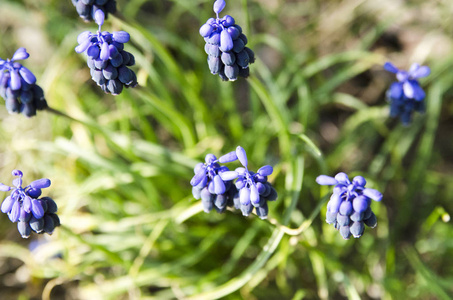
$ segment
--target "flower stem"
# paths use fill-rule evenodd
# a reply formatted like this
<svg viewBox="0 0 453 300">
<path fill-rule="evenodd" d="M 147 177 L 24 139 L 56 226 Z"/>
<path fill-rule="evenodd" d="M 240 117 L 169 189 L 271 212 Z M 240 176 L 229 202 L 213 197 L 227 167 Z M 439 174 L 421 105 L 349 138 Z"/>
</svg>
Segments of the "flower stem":
<svg viewBox="0 0 453 300">
<path fill-rule="evenodd" d="M 274 225 L 288 235 L 295 236 L 302 234 L 307 228 L 309 228 L 312 223 L 314 219 L 319 213 L 321 208 L 325 203 L 330 195 L 325 195 L 321 200 L 316 207 L 312 212 L 309 218 L 304 221 L 298 228 L 290 228 L 279 223 L 276 219 L 272 218 L 268 219 L 270 224 Z"/>
<path fill-rule="evenodd" d="M 74 118 L 70 116 L 65 113 L 55 109 L 48 106 L 46 109 L 47 111 L 56 115 L 64 117 L 72 121 L 79 122 L 79 123 L 83 123 L 83 122 Z"/>
</svg>

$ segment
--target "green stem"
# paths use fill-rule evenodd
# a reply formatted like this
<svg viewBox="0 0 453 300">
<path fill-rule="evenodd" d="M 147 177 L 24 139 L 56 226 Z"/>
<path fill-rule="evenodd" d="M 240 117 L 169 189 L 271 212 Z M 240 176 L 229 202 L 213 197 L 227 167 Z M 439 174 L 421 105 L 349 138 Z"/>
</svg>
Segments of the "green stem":
<svg viewBox="0 0 453 300">
<path fill-rule="evenodd" d="M 56 109 L 52 108 L 48 106 L 46 109 L 49 112 L 54 114 L 58 116 L 61 116 L 70 120 L 73 121 L 80 123 L 85 124 L 85 123 L 68 115 L 67 114 Z"/>
</svg>

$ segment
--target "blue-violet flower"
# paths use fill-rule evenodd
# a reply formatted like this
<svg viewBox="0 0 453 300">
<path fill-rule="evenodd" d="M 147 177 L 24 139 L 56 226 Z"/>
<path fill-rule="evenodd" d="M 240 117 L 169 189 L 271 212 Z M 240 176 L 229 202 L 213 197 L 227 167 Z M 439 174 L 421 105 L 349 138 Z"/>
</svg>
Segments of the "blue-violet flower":
<svg viewBox="0 0 453 300">
<path fill-rule="evenodd" d="M 276 191 L 267 180 L 269 175 L 273 174 L 273 168 L 269 164 L 262 167 L 255 173 L 248 170 L 248 161 L 245 150 L 240 146 L 238 146 L 235 152 L 231 152 L 227 154 L 229 157 L 228 161 L 232 161 L 238 159 L 243 166 L 238 168 L 234 171 L 227 171 L 220 174 L 222 179 L 233 179 L 237 178 L 235 185 L 238 191 L 233 200 L 236 209 L 240 209 L 244 216 L 248 216 L 253 210 L 254 207 L 257 215 L 262 219 L 266 219 L 268 215 L 268 206 L 267 201 L 272 201 L 276 200 L 278 196 Z"/>
<path fill-rule="evenodd" d="M 214 208 L 220 213 L 225 211 L 227 206 L 233 206 L 233 198 L 237 191 L 234 185 L 232 184 L 231 179 L 226 178 L 222 179 L 221 175 L 225 172 L 229 171 L 228 167 L 224 166 L 220 166 L 219 162 L 224 163 L 223 156 L 218 160 L 214 154 L 207 154 L 205 158 L 205 163 L 200 163 L 195 166 L 194 171 L 195 174 L 190 183 L 193 186 L 192 191 L 193 196 L 197 200 L 201 198 L 204 211 L 209 213 Z"/>
<path fill-rule="evenodd" d="M 18 222 L 18 228 L 19 232 L 23 238 L 28 238 L 32 230 L 38 233 L 45 233 L 52 234 L 55 227 L 60 225 L 60 220 L 56 214 L 57 210 L 57 206 L 54 200 L 49 197 L 38 198 L 43 194 L 41 190 L 50 186 L 52 182 L 48 179 L 44 178 L 31 182 L 27 187 L 22 187 L 22 181 L 23 173 L 19 170 L 14 170 L 11 175 L 19 177 L 13 180 L 13 187 L 0 183 L 0 191 L 7 192 L 12 192 L 3 201 L 0 208 L 2 212 L 7 214 L 10 219 L 13 223 Z"/>
<path fill-rule="evenodd" d="M 218 0 L 214 2 L 213 9 L 216 14 L 216 18 L 211 18 L 200 28 L 199 33 L 206 40 L 205 51 L 208 55 L 207 63 L 212 74 L 217 74 L 225 81 L 234 81 L 240 76 L 245 78 L 249 76 L 249 65 L 255 61 L 255 56 L 253 51 L 249 48 L 245 46 L 248 41 L 246 36 L 242 32 L 242 28 L 236 24 L 234 18 L 228 15 L 224 16 L 223 18 L 219 18 L 219 14 L 225 7 L 225 0 Z"/>
<path fill-rule="evenodd" d="M 124 50 L 124 44 L 130 40 L 129 32 L 121 31 L 110 33 L 106 31 L 101 32 L 101 27 L 104 21 L 105 14 L 101 10 L 97 10 L 94 17 L 96 22 L 99 26 L 99 30 L 94 34 L 89 31 L 82 32 L 77 39 L 79 45 L 74 49 L 78 53 L 86 52 L 87 58 L 87 64 L 89 67 L 92 78 L 102 89 L 105 93 L 110 93 L 114 95 L 121 94 L 123 87 L 135 87 L 137 84 L 137 78 L 134 72 L 127 67 L 135 64 L 135 59 L 132 54 Z"/>
<path fill-rule="evenodd" d="M 16 61 L 27 59 L 29 56 L 25 48 L 18 48 L 11 59 L 4 60 L 0 58 L 0 95 L 5 101 L 5 106 L 9 113 L 17 113 L 22 112 L 25 116 L 30 117 L 36 115 L 36 110 L 42 110 L 47 108 L 47 103 L 44 97 L 43 91 L 36 83 L 36 78 L 32 72 Z"/>
<path fill-rule="evenodd" d="M 393 82 L 386 94 L 387 98 L 390 103 L 390 113 L 391 117 L 399 117 L 404 125 L 410 124 L 413 110 L 423 113 L 425 110 L 425 105 L 424 101 L 426 95 L 417 79 L 428 76 L 430 73 L 430 68 L 426 66 L 421 66 L 416 63 L 412 64 L 411 68 L 407 71 L 399 69 L 389 62 L 384 63 L 384 69 L 396 75 L 398 82 Z"/>
<path fill-rule="evenodd" d="M 370 208 L 371 200 L 382 201 L 382 194 L 375 189 L 365 188 L 366 180 L 361 176 L 355 176 L 351 182 L 345 173 L 341 172 L 334 177 L 321 175 L 316 178 L 316 182 L 321 185 L 335 185 L 331 198 L 327 205 L 326 222 L 333 225 L 340 233 L 344 239 L 349 239 L 351 235 L 356 238 L 361 237 L 364 231 L 366 225 L 373 228 L 377 225 L 377 220 L 375 215 Z"/>
</svg>

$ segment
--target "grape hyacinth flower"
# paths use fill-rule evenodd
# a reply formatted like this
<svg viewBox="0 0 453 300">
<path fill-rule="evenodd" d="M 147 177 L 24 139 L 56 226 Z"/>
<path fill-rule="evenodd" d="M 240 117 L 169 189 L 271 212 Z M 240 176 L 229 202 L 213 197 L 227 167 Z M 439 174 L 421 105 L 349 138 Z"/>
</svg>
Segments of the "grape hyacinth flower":
<svg viewBox="0 0 453 300">
<path fill-rule="evenodd" d="M 335 185 L 331 198 L 327 205 L 326 222 L 333 225 L 340 233 L 344 239 L 349 239 L 351 235 L 355 238 L 361 237 L 364 231 L 366 225 L 373 228 L 377 225 L 377 220 L 375 215 L 370 208 L 371 200 L 382 201 L 382 194 L 375 189 L 365 188 L 366 180 L 361 176 L 355 176 L 351 182 L 345 173 L 341 172 L 334 177 L 321 175 L 316 178 L 316 182 L 321 185 Z"/>
<path fill-rule="evenodd" d="M 18 48 L 11 59 L 4 60 L 0 58 L 0 95 L 5 101 L 5 106 L 9 113 L 18 113 L 20 112 L 29 117 L 36 115 L 36 110 L 42 110 L 47 108 L 47 103 L 44 97 L 43 90 L 36 83 L 36 78 L 32 72 L 16 61 L 19 60 L 23 60 L 28 58 L 29 56 L 25 48 Z"/>
<path fill-rule="evenodd" d="M 415 62 L 408 71 L 401 70 L 396 67 L 391 62 L 386 62 L 384 65 L 384 69 L 396 75 L 398 82 L 393 82 L 386 94 L 387 98 L 390 103 L 390 117 L 399 117 L 404 125 L 410 125 L 413 110 L 423 113 L 425 110 L 425 104 L 424 100 L 426 95 L 417 79 L 428 76 L 430 73 L 430 68 L 426 66 L 421 66 Z"/>
<path fill-rule="evenodd" d="M 238 168 L 234 171 L 227 171 L 220 174 L 220 177 L 225 180 L 227 179 L 231 180 L 237 178 L 235 185 L 238 191 L 233 200 L 236 209 L 240 209 L 244 216 L 248 216 L 253 211 L 254 207 L 257 215 L 262 219 L 266 219 L 268 215 L 268 206 L 267 201 L 272 201 L 276 200 L 278 196 L 276 191 L 267 180 L 269 175 L 273 174 L 273 168 L 269 164 L 262 167 L 255 173 L 248 170 L 248 162 L 245 150 L 239 145 L 235 151 L 227 154 L 228 162 L 238 159 L 243 166 Z"/>
<path fill-rule="evenodd" d="M 72 0 L 72 3 L 76 9 L 78 14 L 84 21 L 88 22 L 94 20 L 94 15 L 97 10 L 101 10 L 105 15 L 106 19 L 108 17 L 108 13 L 112 13 L 112 14 L 116 13 L 116 0 Z"/>
<path fill-rule="evenodd" d="M 242 28 L 236 24 L 233 17 L 227 15 L 220 19 L 219 14 L 225 6 L 225 0 L 217 0 L 214 4 L 213 9 L 216 14 L 216 19 L 211 18 L 200 28 L 199 33 L 206 40 L 205 51 L 208 55 L 207 63 L 212 74 L 217 74 L 225 81 L 234 81 L 240 76 L 246 78 L 249 76 L 249 65 L 255 61 L 255 56 L 253 51 L 249 48 L 245 46 L 247 43 L 247 37 L 242 32 Z"/>
<path fill-rule="evenodd" d="M 100 26 L 96 34 L 86 31 L 80 34 L 77 39 L 79 45 L 74 49 L 78 53 L 86 52 L 87 58 L 87 64 L 89 67 L 92 78 L 102 89 L 105 93 L 110 93 L 114 95 L 120 94 L 124 87 L 135 87 L 137 84 L 137 78 L 134 72 L 127 67 L 135 64 L 135 59 L 132 54 L 124 50 L 124 44 L 130 40 L 130 36 L 126 31 L 121 31 L 110 33 L 106 31 L 101 32 L 101 26 L 103 25 L 105 14 L 100 10 L 96 10 L 95 15 L 96 23 Z"/>
<path fill-rule="evenodd" d="M 221 174 L 230 170 L 225 166 L 220 166 L 219 162 L 222 163 L 228 162 L 227 157 L 223 156 L 218 159 L 212 154 L 207 154 L 205 158 L 205 163 L 200 163 L 195 166 L 194 171 L 195 174 L 190 183 L 193 186 L 192 191 L 193 196 L 197 200 L 201 198 L 204 211 L 208 213 L 214 208 L 215 208 L 217 212 L 221 213 L 225 211 L 227 206 L 229 207 L 233 206 L 233 198 L 237 190 L 229 178 L 222 179 Z"/>
<path fill-rule="evenodd" d="M 22 186 L 22 181 L 23 173 L 19 170 L 14 170 L 11 175 L 19 177 L 13 180 L 13 187 L 8 186 L 0 183 L 0 191 L 7 192 L 12 192 L 3 201 L 0 208 L 2 212 L 7 214 L 10 219 L 13 223 L 17 223 L 18 230 L 23 238 L 28 238 L 33 230 L 37 233 L 45 233 L 52 234 L 56 226 L 60 225 L 59 217 L 56 214 L 57 210 L 57 206 L 54 200 L 49 197 L 38 198 L 43 194 L 41 190 L 50 186 L 52 182 L 48 179 L 44 178 L 34 181 L 24 188 Z"/>
</svg>

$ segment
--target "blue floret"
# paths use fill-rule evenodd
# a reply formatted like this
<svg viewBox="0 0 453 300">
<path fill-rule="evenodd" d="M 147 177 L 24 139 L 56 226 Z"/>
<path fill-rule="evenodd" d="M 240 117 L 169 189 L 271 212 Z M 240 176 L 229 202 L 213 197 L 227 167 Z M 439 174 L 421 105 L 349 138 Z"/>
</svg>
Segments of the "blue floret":
<svg viewBox="0 0 453 300">
<path fill-rule="evenodd" d="M 36 83 L 36 78 L 32 72 L 16 61 L 27 59 L 29 56 L 25 48 L 19 48 L 14 54 L 11 59 L 4 60 L 0 58 L 0 95 L 5 101 L 5 106 L 9 113 L 21 113 L 28 117 L 36 115 L 36 110 L 42 110 L 47 108 L 47 103 L 44 97 L 43 91 Z"/>
<path fill-rule="evenodd" d="M 374 189 L 365 188 L 366 180 L 361 176 L 356 176 L 351 182 L 345 173 L 341 172 L 334 177 L 325 175 L 321 175 L 316 178 L 316 182 L 321 185 L 335 185 L 333 193 L 327 205 L 326 222 L 333 225 L 340 233 L 344 239 L 348 239 L 352 236 L 358 238 L 362 236 L 364 231 L 364 225 L 374 228 L 377 224 L 377 220 L 375 215 L 371 209 L 371 199 L 377 201 L 381 201 L 383 196 L 380 192 Z"/>
<path fill-rule="evenodd" d="M 42 192 L 41 190 L 50 186 L 52 181 L 45 178 L 34 181 L 25 187 L 22 187 L 22 181 L 23 173 L 19 170 L 14 170 L 11 175 L 19 177 L 13 180 L 13 187 L 8 186 L 0 183 L 0 191 L 11 192 L 3 201 L 0 208 L 2 212 L 7 214 L 10 219 L 13 223 L 17 223 L 18 230 L 23 238 L 28 238 L 33 230 L 38 233 L 45 233 L 52 234 L 55 228 L 60 225 L 60 221 L 57 215 L 57 205 L 54 200 L 49 197 L 45 197 L 39 198 Z"/>
<path fill-rule="evenodd" d="M 390 88 L 386 91 L 386 96 L 390 104 L 390 117 L 399 117 L 404 125 L 410 125 L 412 117 L 412 112 L 415 111 L 422 113 L 425 111 L 425 99 L 426 95 L 417 79 L 428 76 L 430 73 L 430 68 L 426 66 L 421 66 L 415 63 L 412 65 L 409 71 L 401 70 L 388 61 L 384 65 L 384 69 L 392 73 L 396 74 L 398 81 L 391 84 Z"/>
<path fill-rule="evenodd" d="M 87 56 L 87 64 L 89 67 L 92 78 L 105 93 L 110 93 L 114 95 L 120 94 L 124 87 L 134 87 L 138 84 L 136 74 L 128 67 L 135 64 L 135 59 L 132 54 L 124 50 L 124 44 L 130 40 L 130 34 L 124 31 L 110 33 L 106 31 L 101 32 L 101 27 L 104 21 L 104 14 L 101 10 L 97 10 L 94 17 L 99 27 L 98 32 L 94 34 L 89 31 L 86 31 L 80 34 L 77 39 L 79 45 L 75 49 L 76 53 L 81 53 L 85 52 Z"/>
<path fill-rule="evenodd" d="M 246 47 L 247 39 L 240 26 L 236 24 L 234 18 L 228 15 L 220 19 L 218 14 L 222 11 L 225 6 L 225 0 L 216 0 L 213 8 L 217 18 L 210 18 L 206 23 L 202 25 L 199 31 L 200 35 L 204 38 L 206 43 L 205 47 L 205 51 L 208 55 L 207 62 L 211 73 L 215 75 L 217 74 L 225 81 L 235 81 L 239 76 L 245 78 L 249 76 L 249 65 L 255 61 L 255 57 L 254 53 L 250 48 Z"/>
</svg>

